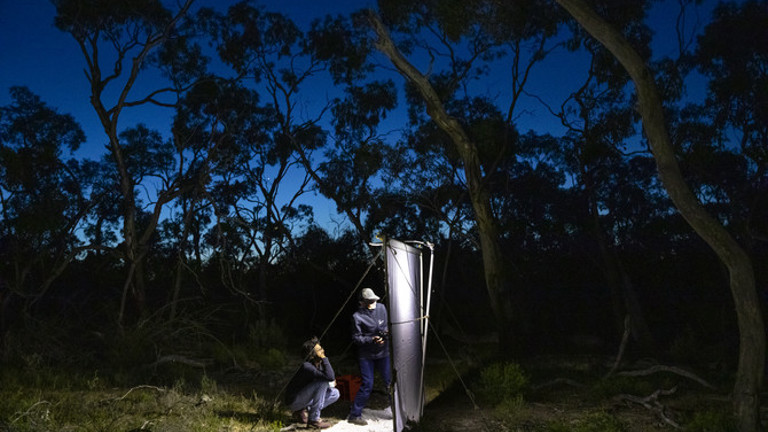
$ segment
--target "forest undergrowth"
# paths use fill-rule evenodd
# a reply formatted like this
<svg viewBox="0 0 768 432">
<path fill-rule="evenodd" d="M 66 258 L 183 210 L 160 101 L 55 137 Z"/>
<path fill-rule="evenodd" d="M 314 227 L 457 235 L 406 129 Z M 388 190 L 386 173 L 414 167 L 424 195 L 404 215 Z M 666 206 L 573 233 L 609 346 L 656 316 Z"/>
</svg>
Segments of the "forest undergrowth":
<svg viewBox="0 0 768 432">
<path fill-rule="evenodd" d="M 460 431 L 625 432 L 657 431 L 718 432 L 735 431 L 730 419 L 729 385 L 728 378 L 714 374 L 707 376 L 686 368 L 660 364 L 647 360 L 615 368 L 615 360 L 605 356 L 565 355 L 542 356 L 517 363 L 494 359 L 492 347 L 459 349 L 454 359 L 446 353 L 430 353 L 425 369 L 426 403 L 419 431 Z M 284 387 L 300 359 L 274 347 L 224 362 L 187 353 L 159 358 L 134 369 L 70 365 L 63 367 L 48 365 L 42 356 L 28 355 L 2 365 L 0 373 L 0 432 L 54 431 L 180 431 L 279 431 L 290 424 L 290 415 L 279 401 Z M 356 365 L 348 351 L 331 357 L 337 375 L 356 374 Z M 343 421 L 351 403 L 343 399 L 324 411 L 323 416 L 332 423 Z M 386 389 L 378 387 L 370 403 L 374 409 L 387 406 Z M 768 406 L 763 402 L 763 418 L 768 414 Z"/>
</svg>

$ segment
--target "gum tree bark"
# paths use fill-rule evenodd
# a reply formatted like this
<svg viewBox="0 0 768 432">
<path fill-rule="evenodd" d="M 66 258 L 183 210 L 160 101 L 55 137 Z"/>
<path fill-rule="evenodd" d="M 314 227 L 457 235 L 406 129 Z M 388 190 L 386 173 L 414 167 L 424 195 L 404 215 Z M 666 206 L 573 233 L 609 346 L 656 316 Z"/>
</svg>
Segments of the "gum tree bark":
<svg viewBox="0 0 768 432">
<path fill-rule="evenodd" d="M 663 115 L 663 107 L 652 74 L 642 59 L 617 29 L 605 21 L 583 0 L 555 0 L 579 22 L 581 26 L 610 51 L 629 73 L 635 85 L 638 98 L 638 109 L 642 117 L 643 127 L 652 149 L 661 181 L 679 212 L 695 231 L 714 251 L 729 271 L 731 292 L 736 310 L 740 336 L 738 368 L 732 396 L 734 417 L 740 432 L 756 432 L 760 430 L 759 397 L 764 372 L 765 342 L 764 324 L 756 289 L 754 271 L 750 257 L 728 232 L 719 221 L 708 214 L 685 182 L 676 160 Z"/>
<path fill-rule="evenodd" d="M 386 28 L 377 16 L 371 12 L 368 18 L 378 37 L 376 46 L 392 63 L 403 77 L 409 80 L 419 91 L 426 105 L 427 113 L 437 126 L 449 136 L 463 161 L 469 196 L 471 201 L 480 238 L 486 285 L 499 334 L 499 350 L 512 355 L 520 354 L 520 325 L 514 318 L 520 316 L 515 310 L 514 296 L 510 292 L 511 284 L 505 270 L 503 258 L 498 240 L 498 231 L 497 222 L 491 207 L 490 193 L 484 180 L 477 146 L 470 138 L 459 122 L 445 111 L 442 102 L 426 76 L 422 73 L 405 58 L 394 44 Z"/>
</svg>

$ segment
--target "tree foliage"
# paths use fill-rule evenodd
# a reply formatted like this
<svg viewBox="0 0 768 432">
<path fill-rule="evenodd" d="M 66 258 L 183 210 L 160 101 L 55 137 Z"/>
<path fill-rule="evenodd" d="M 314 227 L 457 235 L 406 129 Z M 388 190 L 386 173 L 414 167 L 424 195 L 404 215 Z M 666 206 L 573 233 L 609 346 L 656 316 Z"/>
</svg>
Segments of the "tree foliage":
<svg viewBox="0 0 768 432">
<path fill-rule="evenodd" d="M 668 356 L 694 333 L 700 343 L 716 347 L 699 360 L 719 361 L 736 370 L 734 301 L 727 294 L 728 275 L 679 214 L 655 172 L 654 155 L 642 130 L 629 75 L 607 49 L 566 20 L 565 12 L 548 1 L 380 1 L 377 11 L 396 49 L 415 69 L 406 79 L 379 50 L 368 11 L 318 19 L 305 29 L 285 16 L 249 2 L 195 9 L 187 2 L 172 11 L 166 2 L 118 2 L 58 0 L 56 25 L 82 49 L 92 105 L 103 126 L 95 140 L 107 146 L 95 161 L 74 155 L 86 138 L 74 117 L 58 112 L 24 87 L 11 88 L 12 102 L 0 109 L 0 296 L 2 329 L 23 329 L 25 322 L 15 310 L 61 311 L 89 328 L 110 327 L 121 310 L 138 332 L 147 318 L 176 324 L 190 318 L 201 323 L 210 339 L 245 340 L 257 333 L 303 337 L 323 331 L 375 256 L 366 244 L 380 234 L 395 238 L 427 240 L 436 244 L 436 293 L 443 298 L 433 319 L 437 325 L 458 320 L 463 328 L 486 333 L 505 327 L 515 336 L 522 355 L 570 349 L 574 335 L 597 335 L 611 354 L 623 331 L 624 314 L 633 315 L 636 354 Z M 766 160 L 764 4 L 751 1 L 719 6 L 691 49 L 665 59 L 652 51 L 652 25 L 645 16 L 654 3 L 593 1 L 596 12 L 612 23 L 651 70 L 663 102 L 675 160 L 697 199 L 760 262 L 766 258 Z M 123 114 L 151 106 L 168 110 L 168 128 L 156 130 Z M 694 66 L 708 84 L 707 98 L 695 103 L 684 98 Z M 536 79 L 557 70 L 574 86 L 558 96 Z M 484 272 L 483 254 L 491 239 L 497 252 L 492 273 Z M 564 71 L 557 55 L 578 55 L 583 61 Z M 381 269 L 374 267 L 364 283 L 381 287 Z M 153 89 L 135 84 L 148 74 L 162 78 Z M 343 341 L 347 328 L 336 322 L 330 333 Z M 756 266 L 757 287 L 765 286 L 768 273 Z M 494 289 L 487 289 L 488 274 L 504 276 Z M 465 139 L 459 147 L 453 131 L 460 129 Z M 493 315 L 502 299 L 511 307 Z M 638 344 L 644 330 L 652 343 Z M 487 210 L 484 226 L 477 214 Z"/>
</svg>

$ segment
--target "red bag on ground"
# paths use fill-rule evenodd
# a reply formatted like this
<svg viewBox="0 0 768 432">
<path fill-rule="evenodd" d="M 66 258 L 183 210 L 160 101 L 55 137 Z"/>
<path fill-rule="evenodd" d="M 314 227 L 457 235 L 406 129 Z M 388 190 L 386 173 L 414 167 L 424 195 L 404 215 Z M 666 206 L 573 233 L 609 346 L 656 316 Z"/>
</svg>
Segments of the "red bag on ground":
<svg viewBox="0 0 768 432">
<path fill-rule="evenodd" d="M 336 386 L 340 392 L 340 398 L 343 400 L 350 401 L 354 400 L 355 396 L 359 389 L 362 383 L 361 377 L 353 375 L 344 375 L 336 377 Z"/>
</svg>

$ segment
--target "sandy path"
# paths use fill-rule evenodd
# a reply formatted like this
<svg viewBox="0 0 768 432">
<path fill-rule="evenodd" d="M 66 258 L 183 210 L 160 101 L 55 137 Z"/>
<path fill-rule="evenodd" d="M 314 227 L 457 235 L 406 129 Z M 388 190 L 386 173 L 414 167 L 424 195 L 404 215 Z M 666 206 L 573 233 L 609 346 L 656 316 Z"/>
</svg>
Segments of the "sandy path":
<svg viewBox="0 0 768 432">
<path fill-rule="evenodd" d="M 364 409 L 362 413 L 362 418 L 368 422 L 368 425 L 364 426 L 355 425 L 347 422 L 346 420 L 341 420 L 334 424 L 329 428 L 323 430 L 330 432 L 393 432 L 394 428 L 391 411 L 387 409 L 385 410 Z M 281 429 L 281 432 L 299 430 L 297 431 L 310 430 L 294 424 Z M 335 421 L 328 418 L 328 421 Z"/>
</svg>

